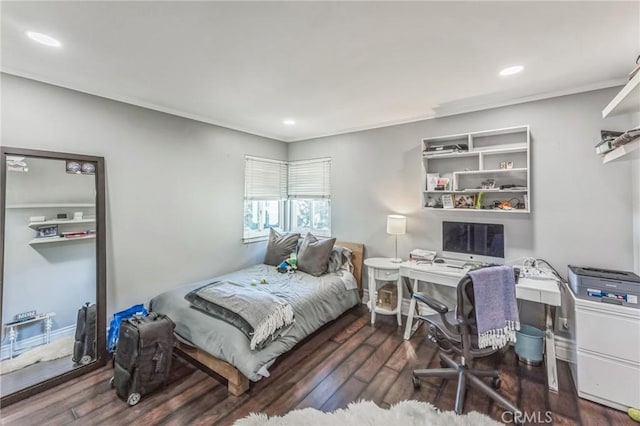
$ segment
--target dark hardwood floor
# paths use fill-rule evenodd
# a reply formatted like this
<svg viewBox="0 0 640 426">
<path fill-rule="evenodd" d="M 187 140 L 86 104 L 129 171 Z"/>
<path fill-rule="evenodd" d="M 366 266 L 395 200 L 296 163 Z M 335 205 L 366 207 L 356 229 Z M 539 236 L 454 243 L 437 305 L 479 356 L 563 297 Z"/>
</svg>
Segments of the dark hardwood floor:
<svg viewBox="0 0 640 426">
<path fill-rule="evenodd" d="M 55 377 L 73 369 L 74 365 L 71 354 L 69 356 L 48 361 L 40 362 L 36 363 L 10 373 L 4 374 L 0 377 L 0 392 L 2 395 L 9 394 L 41 382 L 43 379 Z"/>
<path fill-rule="evenodd" d="M 371 400 L 383 407 L 408 399 L 427 401 L 444 410 L 452 410 L 455 397 L 455 384 L 434 380 L 424 381 L 420 390 L 414 390 L 411 383 L 411 373 L 414 368 L 438 367 L 437 347 L 425 339 L 426 327 L 421 327 L 409 342 L 402 339 L 403 330 L 395 325 L 395 317 L 378 316 L 375 327 L 370 325 L 370 317 L 365 307 L 357 307 L 317 332 L 279 360 L 271 369 L 271 377 L 252 384 L 249 392 L 239 397 L 228 396 L 225 384 L 177 358 L 174 362 L 170 383 L 163 389 L 142 399 L 134 408 L 118 399 L 108 383 L 113 371 L 110 365 L 60 386 L 2 409 L 0 423 L 10 425 L 114 424 L 123 425 L 193 425 L 230 424 L 252 412 L 264 412 L 270 415 L 281 415 L 296 408 L 313 407 L 326 411 L 346 407 L 350 402 L 362 399 Z M 566 362 L 559 362 L 559 394 L 548 393 L 544 367 L 529 367 L 518 363 L 511 349 L 503 357 L 500 367 L 503 372 L 501 392 L 527 413 L 540 413 L 538 418 L 544 422 L 546 412 L 550 410 L 554 424 L 613 425 L 636 425 L 625 413 L 577 398 Z M 495 403 L 473 390 L 468 390 L 464 412 L 477 411 L 487 414 L 500 422 L 503 411 Z"/>
</svg>

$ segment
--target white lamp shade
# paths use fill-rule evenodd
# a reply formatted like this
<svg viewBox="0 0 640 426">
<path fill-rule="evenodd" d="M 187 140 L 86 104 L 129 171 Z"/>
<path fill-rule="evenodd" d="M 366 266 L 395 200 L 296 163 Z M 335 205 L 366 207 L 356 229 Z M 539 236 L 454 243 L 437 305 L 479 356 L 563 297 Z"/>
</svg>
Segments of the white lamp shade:
<svg viewBox="0 0 640 426">
<path fill-rule="evenodd" d="M 406 217 L 401 215 L 387 215 L 387 233 L 393 235 L 401 235 L 406 233 Z"/>
</svg>

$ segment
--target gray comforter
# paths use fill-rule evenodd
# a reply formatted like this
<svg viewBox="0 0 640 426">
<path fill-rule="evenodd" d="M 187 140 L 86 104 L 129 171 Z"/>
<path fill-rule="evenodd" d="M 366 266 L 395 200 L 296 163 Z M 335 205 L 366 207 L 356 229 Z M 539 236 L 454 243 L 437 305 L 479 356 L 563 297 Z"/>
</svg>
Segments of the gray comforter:
<svg viewBox="0 0 640 426">
<path fill-rule="evenodd" d="M 176 288 L 153 298 L 150 304 L 150 310 L 168 315 L 176 324 L 176 333 L 182 338 L 212 355 L 233 365 L 252 381 L 258 381 L 261 377 L 269 375 L 268 370 L 278 356 L 288 351 L 297 343 L 326 323 L 338 317 L 345 311 L 359 303 L 359 297 L 356 289 L 346 289 L 351 287 L 345 278 L 340 274 L 351 275 L 344 271 L 316 277 L 298 271 L 294 274 L 280 274 L 271 266 L 263 265 L 256 266 L 214 278 Z M 260 350 L 252 351 L 249 346 L 250 342 L 242 331 L 227 323 L 204 313 L 192 307 L 184 297 L 187 293 L 215 280 L 226 280 L 250 285 L 252 280 L 259 280 L 266 277 L 267 284 L 257 284 L 266 286 L 293 307 L 295 318 L 293 326 L 276 340 Z"/>
</svg>

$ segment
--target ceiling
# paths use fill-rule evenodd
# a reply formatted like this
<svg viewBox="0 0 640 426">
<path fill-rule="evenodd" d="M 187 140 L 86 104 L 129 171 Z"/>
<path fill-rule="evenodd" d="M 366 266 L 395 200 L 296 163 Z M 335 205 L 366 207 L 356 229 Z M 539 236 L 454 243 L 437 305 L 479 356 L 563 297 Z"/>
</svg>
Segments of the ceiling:
<svg viewBox="0 0 640 426">
<path fill-rule="evenodd" d="M 524 100 L 623 84 L 640 50 L 640 2 L 198 2 L 53 2 L 1 1 L 1 71 L 113 99 L 285 141 L 294 141 L 518 102 Z M 35 43 L 24 35 L 29 30 L 49 34 L 63 43 L 61 48 L 51 48 Z M 507 77 L 498 76 L 498 70 L 516 63 L 526 67 L 522 73 Z M 282 124 L 288 118 L 297 121 L 292 127 Z"/>
</svg>

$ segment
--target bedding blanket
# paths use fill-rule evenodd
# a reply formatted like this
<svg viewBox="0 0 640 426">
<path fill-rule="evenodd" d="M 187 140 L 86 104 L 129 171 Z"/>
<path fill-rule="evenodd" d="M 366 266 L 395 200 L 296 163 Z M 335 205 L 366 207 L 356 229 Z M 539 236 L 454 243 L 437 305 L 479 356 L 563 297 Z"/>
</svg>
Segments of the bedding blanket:
<svg viewBox="0 0 640 426">
<path fill-rule="evenodd" d="M 250 340 L 250 350 L 260 349 L 272 341 L 287 327 L 294 322 L 294 313 L 292 307 L 280 298 L 270 293 L 268 285 L 250 286 L 228 281 L 220 281 L 206 285 L 188 293 L 185 297 L 193 306 L 215 317 L 223 320 L 233 325 L 244 333 Z"/>
<path fill-rule="evenodd" d="M 348 309 L 358 304 L 360 300 L 352 274 L 346 271 L 315 277 L 300 271 L 293 274 L 281 274 L 271 265 L 257 265 L 242 270 L 175 288 L 153 298 L 150 304 L 150 310 L 167 315 L 176 323 L 175 333 L 184 341 L 205 351 L 215 357 L 233 365 L 253 382 L 270 375 L 268 370 L 278 357 L 292 348 L 299 342 L 326 323 L 338 317 Z M 253 280 L 258 281 L 264 278 L 268 284 L 258 284 L 252 288 L 266 291 L 289 304 L 294 311 L 295 321 L 272 342 L 260 349 L 251 350 L 247 336 L 235 326 L 195 308 L 185 298 L 185 294 L 216 281 L 228 281 L 250 287 Z"/>
</svg>

